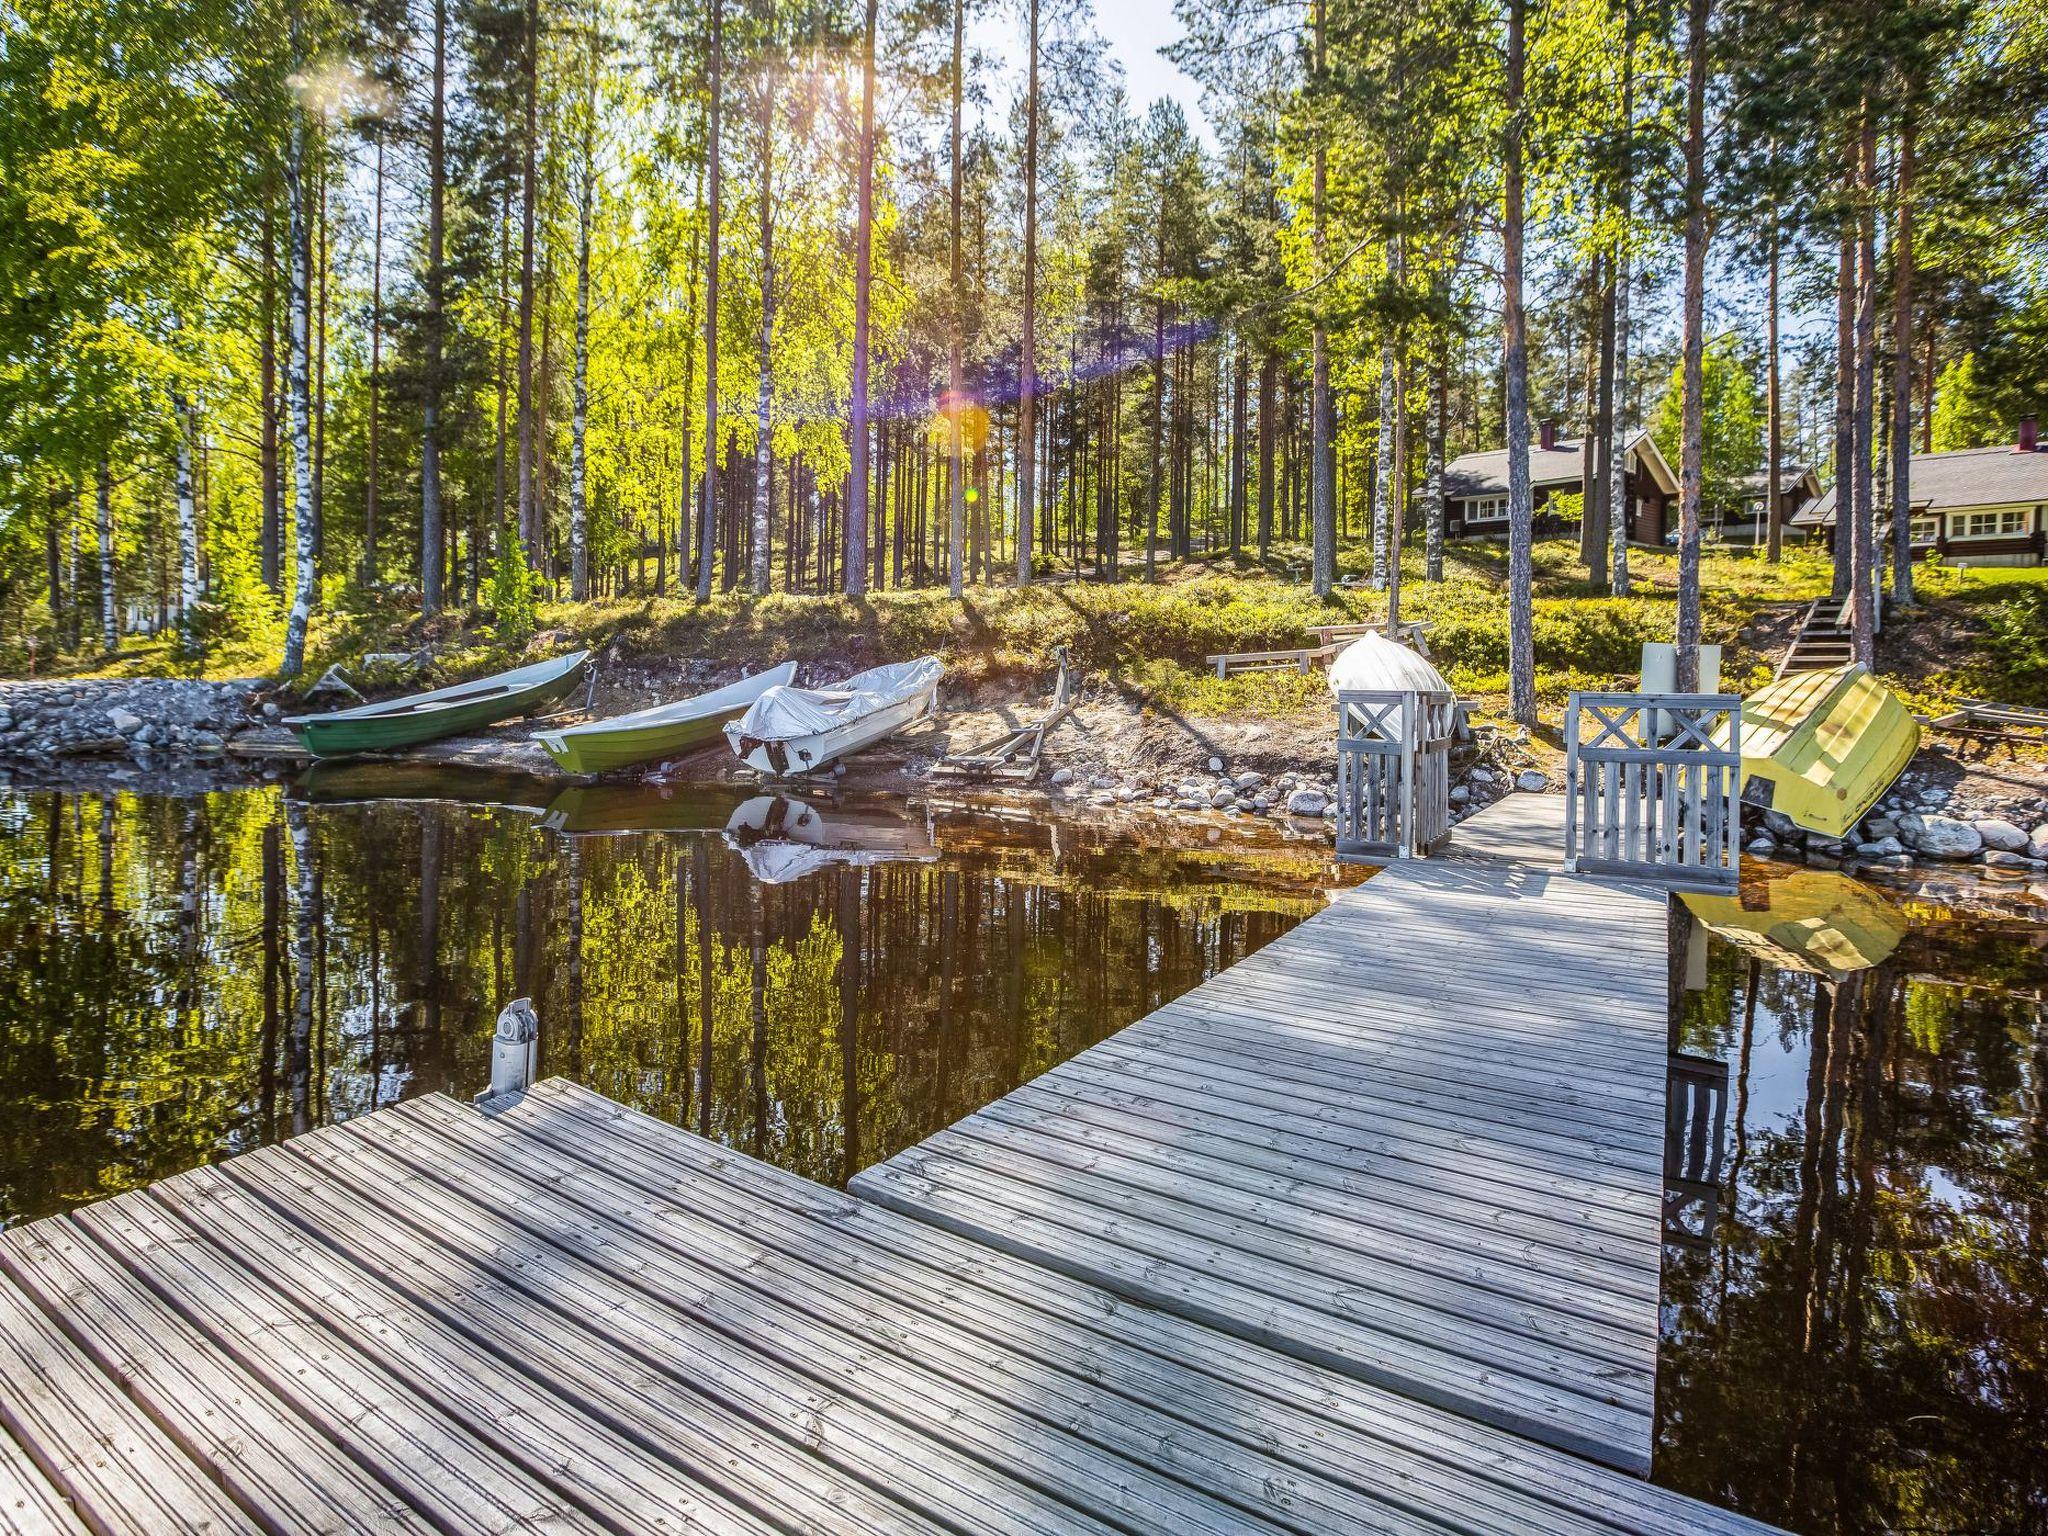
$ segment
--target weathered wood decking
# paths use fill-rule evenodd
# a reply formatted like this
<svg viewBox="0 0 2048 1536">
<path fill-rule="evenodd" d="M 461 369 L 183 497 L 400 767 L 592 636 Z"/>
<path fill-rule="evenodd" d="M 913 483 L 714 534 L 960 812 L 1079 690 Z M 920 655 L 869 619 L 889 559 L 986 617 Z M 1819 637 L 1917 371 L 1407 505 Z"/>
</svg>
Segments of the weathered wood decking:
<svg viewBox="0 0 2048 1536">
<path fill-rule="evenodd" d="M 988 1146 L 1006 1159 L 988 1200 L 934 1222 L 815 1185 L 553 1079 L 493 1116 L 433 1095 L 0 1236 L 0 1530 L 960 1532 L 1732 1533 L 1765 1528 L 1384 1384 L 1462 1355 L 1421 1324 L 1462 1318 L 1519 1362 L 1549 1350 L 1552 1376 L 1498 1375 L 1521 1399 L 1598 1397 L 1578 1362 L 1602 1349 L 1631 1363 L 1642 1297 L 1656 1305 L 1655 1255 L 1638 1251 L 1641 1103 L 1637 1007 L 1625 997 L 1578 1023 L 1540 1025 L 1542 998 L 1475 1015 L 1466 994 L 1561 983 L 1567 957 L 1537 950 L 1532 903 L 1551 879 L 1511 853 L 1539 828 L 1490 816 L 1462 860 L 1383 874 L 1314 924 L 1287 967 L 1244 968 L 1088 1056 L 938 1140 L 972 1142 L 946 1164 L 971 1170 Z M 1662 946 L 1571 883 L 1553 889 L 1572 963 L 1627 990 L 1643 965 L 1662 996 Z M 1094 1223 L 1104 1284 L 1065 1243 L 1053 1268 L 1002 1249 L 1028 1247 L 991 1216 L 1006 1197 L 1049 1209 L 1048 1226 Z M 1431 976 L 1415 902 L 1447 928 L 1479 922 L 1458 973 Z M 1350 944 L 1389 958 L 1369 1013 L 1323 991 L 1359 970 Z M 1016 1165 L 1040 1154 L 1073 1184 L 1070 1212 Z M 1155 1226 L 1181 1244 L 1167 1260 L 1143 1257 Z M 1336 1343 L 1321 1364 L 1281 1324 Z M 873 1181 L 909 1201 L 903 1162 Z M 997 1243 L 946 1229 L 980 1222 Z M 1608 945 L 1636 958 L 1600 969 Z"/>
<path fill-rule="evenodd" d="M 1436 1405 L 1640 1473 L 1650 1466 L 1657 1339 L 1667 1041 L 1665 896 L 1649 888 L 1561 874 L 1562 800 L 1518 794 L 1459 828 L 1452 858 L 1395 864 L 1241 964 L 943 1132 L 856 1177 L 856 1193 L 1063 1272 Z"/>
</svg>

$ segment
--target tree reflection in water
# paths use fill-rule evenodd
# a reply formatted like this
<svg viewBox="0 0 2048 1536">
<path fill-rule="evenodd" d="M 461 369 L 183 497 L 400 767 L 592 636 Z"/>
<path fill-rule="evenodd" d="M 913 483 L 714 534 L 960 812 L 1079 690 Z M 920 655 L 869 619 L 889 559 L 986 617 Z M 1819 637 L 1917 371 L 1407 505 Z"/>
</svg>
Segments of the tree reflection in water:
<svg viewBox="0 0 2048 1536">
<path fill-rule="evenodd" d="M 41 1215 L 425 1090 L 470 1094 L 486 1079 L 491 1020 L 510 995 L 533 995 L 544 1023 L 544 1069 L 831 1183 L 930 1134 L 1256 949 L 1317 908 L 1336 871 L 1307 848 L 1155 850 L 1103 829 L 956 816 L 906 822 L 899 807 L 855 806 L 838 813 L 891 856 L 848 862 L 828 849 L 727 840 L 738 797 L 655 800 L 609 791 L 471 806 L 416 801 L 286 806 L 275 789 L 231 788 L 202 795 L 0 792 L 0 1223 Z M 1855 904 L 1831 907 L 1830 955 L 1881 963 L 1831 974 L 1789 968 L 1784 923 L 1738 904 L 1725 915 L 1744 948 L 1717 939 L 1681 1021 L 1681 1045 L 1729 1065 L 1723 1211 L 1709 1243 L 1666 1248 L 1657 1479 L 1805 1532 L 2048 1531 L 2048 1113 L 2048 929 Z M 755 806 L 747 825 L 796 826 Z"/>
<path fill-rule="evenodd" d="M 2048 1529 L 2048 1028 L 2044 1016 L 2048 929 L 1916 910 L 1902 942 L 1881 964 L 1837 977 L 1772 967 L 1716 940 L 1705 991 L 1689 995 L 1681 1028 L 1685 1048 L 1732 1064 L 1731 1156 L 1719 1232 L 1706 1249 L 1666 1246 L 1656 1479 L 1804 1532 L 2037 1532 Z"/>
<path fill-rule="evenodd" d="M 569 813 L 420 801 L 311 804 L 243 786 L 194 796 L 42 791 L 0 793 L 0 935 L 12 960 L 0 985 L 0 1224 L 45 1214 L 425 1090 L 472 1094 L 487 1076 L 491 1021 L 510 995 L 532 995 L 543 1019 L 543 1067 L 808 1176 L 833 1182 L 926 1136 L 1267 942 L 1316 909 L 1337 872 L 1314 847 L 1154 850 L 1111 831 L 950 815 L 928 824 L 896 803 L 825 808 L 825 821 L 887 845 L 868 858 L 806 844 L 773 860 L 722 835 L 737 796 L 693 800 L 582 793 Z M 606 836 L 559 830 L 550 821 L 603 826 Z M 790 877 L 763 884 L 747 862 Z"/>
</svg>

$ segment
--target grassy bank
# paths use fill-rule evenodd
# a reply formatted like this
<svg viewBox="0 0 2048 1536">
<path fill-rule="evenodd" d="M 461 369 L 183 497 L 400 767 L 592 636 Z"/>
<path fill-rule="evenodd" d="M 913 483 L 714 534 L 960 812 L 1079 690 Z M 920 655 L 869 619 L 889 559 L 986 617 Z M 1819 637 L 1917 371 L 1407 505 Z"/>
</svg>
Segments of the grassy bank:
<svg viewBox="0 0 2048 1536">
<path fill-rule="evenodd" d="M 1358 585 L 1318 601 L 1305 584 L 1275 573 L 1306 551 L 1280 549 L 1270 570 L 1218 560 L 1180 564 L 1155 585 L 1046 582 L 1027 589 L 973 588 L 960 603 L 935 590 L 881 590 L 864 599 L 724 594 L 703 605 L 676 597 L 541 604 L 535 637 L 512 645 L 482 613 L 444 615 L 429 623 L 397 608 L 366 607 L 322 616 L 313 631 L 307 677 L 374 652 L 431 648 L 439 682 L 479 674 L 530 656 L 581 646 L 622 655 L 704 658 L 727 665 L 826 660 L 857 667 L 929 652 L 943 656 L 958 681 L 1037 686 L 1060 644 L 1088 674 L 1114 679 L 1178 712 L 1214 716 L 1287 712 L 1320 706 L 1316 680 L 1275 674 L 1216 680 L 1203 662 L 1210 653 L 1304 646 L 1310 624 L 1383 618 L 1385 598 Z M 2048 703 L 2048 571 L 1930 569 L 1920 575 L 1926 602 L 1886 635 L 1885 668 L 1923 708 L 1959 694 Z M 1642 641 L 1670 638 L 1675 620 L 1675 558 L 1665 553 L 1636 552 L 1636 591 L 1626 599 L 1591 591 L 1576 568 L 1572 545 L 1554 541 L 1536 549 L 1535 640 L 1541 696 L 1549 710 L 1573 688 L 1613 686 L 1634 678 Z M 1505 695 L 1509 648 L 1504 556 L 1497 546 L 1460 546 L 1449 553 L 1443 582 L 1424 581 L 1419 553 L 1404 565 L 1403 615 L 1428 621 L 1437 662 L 1462 694 L 1495 701 Z M 1724 685 L 1746 690 L 1765 680 L 1796 607 L 1827 589 L 1825 560 L 1796 552 L 1774 567 L 1749 554 L 1720 552 L 1704 559 L 1706 633 L 1724 645 Z M 132 642 L 114 657 L 80 658 L 78 675 L 251 675 L 275 668 L 275 643 L 267 635 L 185 661 L 168 641 Z"/>
</svg>

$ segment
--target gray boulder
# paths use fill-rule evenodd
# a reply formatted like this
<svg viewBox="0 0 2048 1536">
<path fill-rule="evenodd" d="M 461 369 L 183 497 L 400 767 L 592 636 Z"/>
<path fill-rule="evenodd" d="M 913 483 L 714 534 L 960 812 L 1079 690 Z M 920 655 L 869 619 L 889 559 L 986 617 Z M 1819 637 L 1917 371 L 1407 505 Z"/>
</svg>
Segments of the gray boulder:
<svg viewBox="0 0 2048 1536">
<path fill-rule="evenodd" d="M 2020 853 L 2027 849 L 2029 840 L 2026 832 L 2010 822 L 2000 819 L 1980 819 L 1973 823 L 1985 848 L 1999 852 Z"/>
<path fill-rule="evenodd" d="M 1289 814 L 1307 817 L 1321 816 L 1327 800 L 1321 792 L 1313 789 L 1304 788 L 1293 791 L 1287 798 L 1286 809 Z"/>
<path fill-rule="evenodd" d="M 108 718 L 108 728 L 119 735 L 131 735 L 137 733 L 144 725 L 142 718 L 126 708 L 117 707 L 109 711 Z"/>
<path fill-rule="evenodd" d="M 1777 846 L 1774 840 L 1768 836 L 1760 835 L 1748 841 L 1743 850 L 1749 855 L 1757 857 L 1771 857 L 1777 852 Z"/>
<path fill-rule="evenodd" d="M 1982 836 L 1971 823 L 1940 815 L 1902 817 L 1900 831 L 1901 839 L 1916 852 L 1930 858 L 1949 860 L 1965 860 L 1975 857 L 1984 847 Z"/>
<path fill-rule="evenodd" d="M 1859 856 L 1869 858 L 1888 857 L 1904 853 L 1905 849 L 1899 838 L 1893 835 L 1886 835 L 1875 840 L 1859 843 L 1856 847 L 1856 851 Z"/>
<path fill-rule="evenodd" d="M 1523 771 L 1516 776 L 1514 783 L 1516 790 L 1527 793 L 1540 793 L 1548 787 L 1547 776 L 1537 770 L 1529 769 Z"/>
<path fill-rule="evenodd" d="M 2032 830 L 2029 840 L 2029 850 L 2033 857 L 2048 859 L 2048 823 L 2043 823 Z"/>
</svg>

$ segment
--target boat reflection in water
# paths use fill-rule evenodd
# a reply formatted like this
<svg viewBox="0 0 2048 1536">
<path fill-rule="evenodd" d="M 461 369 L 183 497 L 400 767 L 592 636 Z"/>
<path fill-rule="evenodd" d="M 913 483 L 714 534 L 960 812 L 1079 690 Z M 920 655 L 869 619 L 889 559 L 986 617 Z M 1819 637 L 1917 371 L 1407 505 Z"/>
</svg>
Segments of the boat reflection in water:
<svg viewBox="0 0 2048 1536">
<path fill-rule="evenodd" d="M 740 853 L 751 874 L 764 884 L 779 885 L 808 876 L 832 865 L 864 866 L 906 860 L 931 861 L 939 854 L 924 818 L 880 807 L 822 807 L 789 795 L 767 795 L 750 798 L 733 811 L 724 829 L 726 842 Z"/>
<path fill-rule="evenodd" d="M 1710 933 L 1775 969 L 1839 977 L 1878 966 L 1893 954 L 1908 931 L 1909 919 L 1888 897 L 1874 887 L 1836 872 L 1778 864 L 1746 864 L 1737 894 L 1685 893 L 1681 900 Z"/>
</svg>

